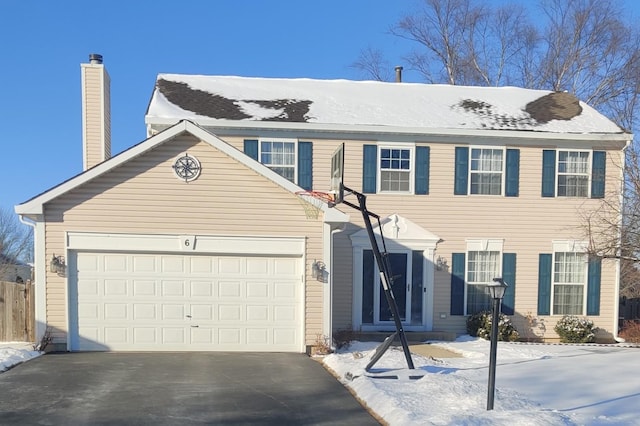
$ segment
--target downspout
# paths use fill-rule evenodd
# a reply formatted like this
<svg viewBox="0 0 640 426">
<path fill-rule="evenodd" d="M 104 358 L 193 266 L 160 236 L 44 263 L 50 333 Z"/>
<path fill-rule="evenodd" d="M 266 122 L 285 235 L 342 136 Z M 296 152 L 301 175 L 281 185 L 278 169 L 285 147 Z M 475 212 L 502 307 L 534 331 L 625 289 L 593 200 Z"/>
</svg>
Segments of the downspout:
<svg viewBox="0 0 640 426">
<path fill-rule="evenodd" d="M 626 152 L 633 140 L 628 140 L 622 150 L 622 160 L 621 177 L 622 187 L 619 195 L 621 210 L 619 217 L 618 228 L 618 239 L 619 245 L 617 254 L 618 258 L 616 264 L 616 283 L 614 291 L 614 314 L 612 331 L 614 330 L 613 336 L 615 341 L 619 343 L 624 342 L 624 339 L 618 336 L 619 318 L 620 281 L 621 267 L 621 257 L 622 253 L 621 249 L 622 241 L 623 212 L 625 207 L 625 179 L 626 157 Z"/>
<path fill-rule="evenodd" d="M 45 333 L 47 321 L 46 316 L 46 259 L 44 241 L 44 226 L 42 222 L 29 220 L 22 215 L 18 215 L 20 222 L 33 228 L 34 248 L 34 279 L 35 301 L 35 344 L 39 343 Z"/>
</svg>

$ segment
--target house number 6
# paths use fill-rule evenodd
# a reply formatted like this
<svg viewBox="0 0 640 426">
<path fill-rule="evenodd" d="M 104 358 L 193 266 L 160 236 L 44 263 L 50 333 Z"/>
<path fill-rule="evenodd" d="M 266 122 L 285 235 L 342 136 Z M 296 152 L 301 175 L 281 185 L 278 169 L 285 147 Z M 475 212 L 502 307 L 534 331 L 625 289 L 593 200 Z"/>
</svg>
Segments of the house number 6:
<svg viewBox="0 0 640 426">
<path fill-rule="evenodd" d="M 182 236 L 180 237 L 182 250 L 194 250 L 195 248 L 196 237 L 193 235 L 190 235 L 186 236 Z"/>
</svg>

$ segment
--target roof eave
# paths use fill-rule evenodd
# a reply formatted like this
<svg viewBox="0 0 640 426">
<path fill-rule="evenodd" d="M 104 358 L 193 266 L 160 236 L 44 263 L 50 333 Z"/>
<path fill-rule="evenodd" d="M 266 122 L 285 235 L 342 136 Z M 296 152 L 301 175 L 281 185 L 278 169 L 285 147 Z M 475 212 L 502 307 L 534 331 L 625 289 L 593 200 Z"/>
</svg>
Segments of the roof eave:
<svg viewBox="0 0 640 426">
<path fill-rule="evenodd" d="M 232 120 L 223 120 L 204 117 L 199 117 L 195 119 L 199 126 L 221 130 L 263 130 L 302 131 L 349 134 L 389 134 L 402 135 L 458 137 L 477 137 L 518 139 L 555 140 L 596 141 L 616 141 L 625 142 L 633 139 L 633 134 L 622 131 L 618 133 L 577 133 L 543 132 L 524 130 L 498 130 L 410 127 L 374 125 L 354 125 L 300 122 Z M 145 116 L 145 121 L 148 127 L 160 126 L 161 127 L 173 125 L 181 119 Z"/>
</svg>

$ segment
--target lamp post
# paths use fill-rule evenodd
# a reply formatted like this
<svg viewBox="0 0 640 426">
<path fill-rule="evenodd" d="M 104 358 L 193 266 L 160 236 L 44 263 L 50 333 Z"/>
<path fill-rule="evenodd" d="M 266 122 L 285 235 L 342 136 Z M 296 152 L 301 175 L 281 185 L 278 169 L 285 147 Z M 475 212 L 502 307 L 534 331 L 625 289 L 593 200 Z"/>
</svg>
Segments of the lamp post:
<svg viewBox="0 0 640 426">
<path fill-rule="evenodd" d="M 499 324 L 498 326 L 501 301 L 504 296 L 507 285 L 502 278 L 495 278 L 492 280 L 496 283 L 487 286 L 489 290 L 493 305 L 493 309 L 491 333 L 490 350 L 489 373 L 488 389 L 487 410 L 493 410 L 494 406 L 495 386 L 495 376 L 497 352 L 497 345 Z"/>
</svg>

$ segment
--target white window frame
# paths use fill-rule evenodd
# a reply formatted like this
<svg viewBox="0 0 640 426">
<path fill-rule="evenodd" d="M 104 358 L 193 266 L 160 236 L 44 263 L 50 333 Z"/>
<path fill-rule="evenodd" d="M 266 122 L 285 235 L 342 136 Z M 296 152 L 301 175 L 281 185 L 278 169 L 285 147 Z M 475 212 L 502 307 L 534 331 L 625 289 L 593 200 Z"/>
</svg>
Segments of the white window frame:
<svg viewBox="0 0 640 426">
<path fill-rule="evenodd" d="M 377 185 L 377 193 L 384 194 L 399 194 L 406 195 L 415 193 L 414 183 L 415 181 L 415 144 L 380 143 L 377 147 L 377 158 L 376 171 L 377 175 L 376 179 Z M 409 191 L 402 191 L 382 190 L 382 173 L 383 171 L 381 166 L 382 156 L 382 150 L 384 149 L 408 150 L 410 154 L 409 163 L 409 169 L 407 172 L 409 176 Z M 399 171 L 405 171 L 400 169 L 399 169 Z"/>
<path fill-rule="evenodd" d="M 469 270 L 470 252 L 499 252 L 496 276 L 491 278 L 491 282 L 486 282 L 486 284 L 492 284 L 492 279 L 501 276 L 502 270 L 503 253 L 504 239 L 492 239 L 470 239 L 466 240 L 467 248 L 466 246 L 465 261 L 465 272 L 464 309 L 464 315 L 472 315 L 468 311 L 468 285 L 481 285 L 481 282 L 475 283 L 469 283 L 468 278 Z"/>
<path fill-rule="evenodd" d="M 565 315 L 564 313 L 555 313 L 555 287 L 563 285 L 581 285 L 583 289 L 582 300 L 582 305 L 580 313 L 576 313 L 571 315 L 585 315 L 587 302 L 588 263 L 587 246 L 586 242 L 571 240 L 557 240 L 553 242 L 553 250 L 551 274 L 551 303 L 550 307 L 551 311 L 551 315 Z M 557 253 L 576 253 L 583 254 L 585 257 L 584 261 L 583 282 L 579 284 L 577 283 L 564 283 L 560 282 L 556 283 L 555 277 L 556 257 Z"/>
<path fill-rule="evenodd" d="M 297 184 L 298 178 L 298 139 L 284 138 L 268 138 L 259 138 L 258 143 L 258 158 L 260 162 L 267 167 L 273 170 L 272 167 L 274 166 L 278 167 L 278 165 L 263 163 L 262 160 L 263 149 L 262 147 L 263 143 L 267 142 L 272 143 L 292 143 L 294 147 L 294 163 L 292 168 L 293 170 L 293 178 L 292 182 Z M 284 176 L 281 175 L 284 179 L 289 179 Z"/>
<path fill-rule="evenodd" d="M 557 149 L 556 152 L 555 177 L 555 193 L 556 197 L 575 198 L 589 198 L 591 193 L 591 184 L 593 156 L 593 150 L 585 149 Z M 571 152 L 586 153 L 588 154 L 587 163 L 587 173 L 562 173 L 559 171 L 560 167 L 560 152 Z M 586 193 L 584 196 L 574 195 L 559 195 L 559 186 L 560 176 L 580 176 L 585 175 L 587 179 L 587 184 Z"/>
<path fill-rule="evenodd" d="M 501 146 L 469 146 L 468 157 L 468 183 L 467 194 L 474 196 L 503 196 L 505 191 L 506 161 L 506 148 Z M 472 170 L 472 158 L 473 150 L 493 150 L 502 152 L 501 170 L 499 172 L 493 171 Z M 500 184 L 500 193 L 496 194 L 471 193 L 472 183 L 472 174 L 496 174 L 500 173 L 501 177 Z"/>
</svg>

